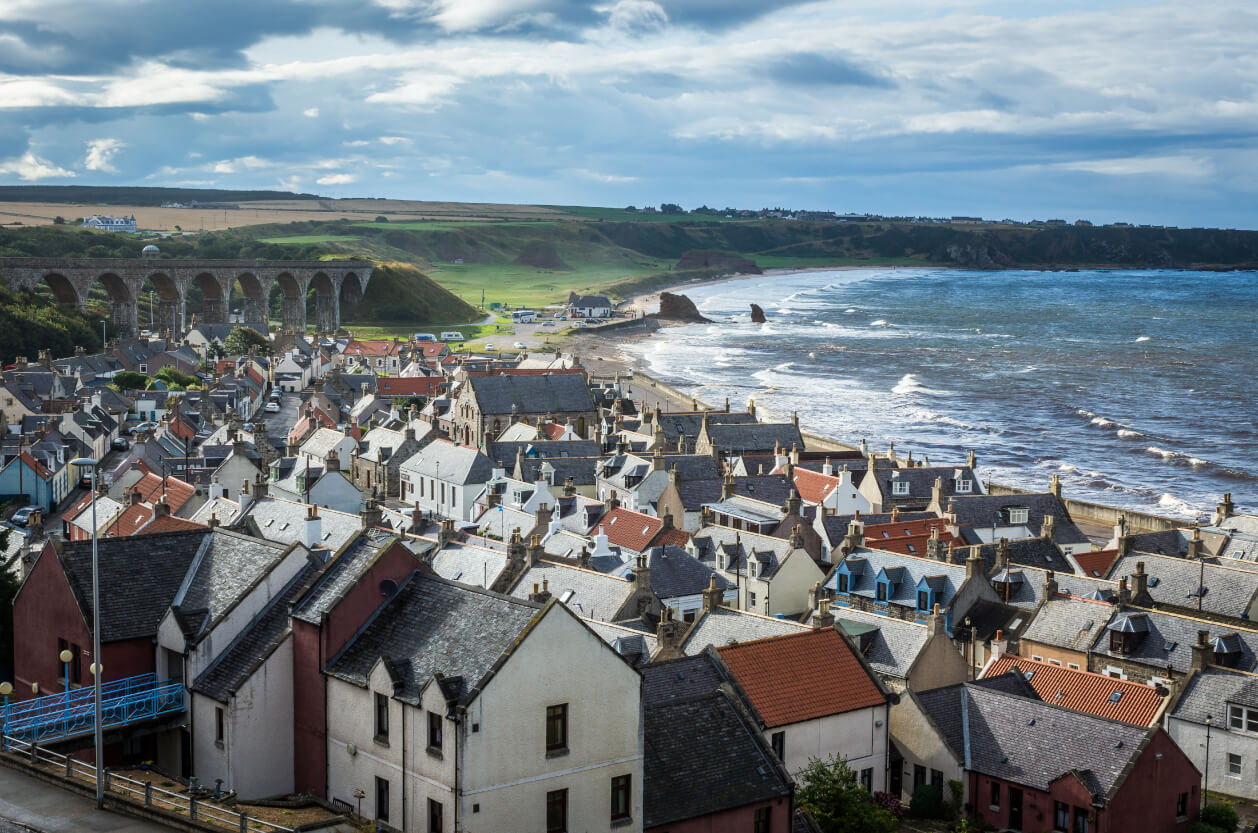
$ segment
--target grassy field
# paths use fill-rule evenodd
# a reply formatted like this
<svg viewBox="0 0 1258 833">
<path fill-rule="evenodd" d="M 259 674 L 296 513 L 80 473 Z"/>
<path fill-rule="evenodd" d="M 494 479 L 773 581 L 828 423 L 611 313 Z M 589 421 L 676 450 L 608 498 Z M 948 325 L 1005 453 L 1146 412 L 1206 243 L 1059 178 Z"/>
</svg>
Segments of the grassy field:
<svg viewBox="0 0 1258 833">
<path fill-rule="evenodd" d="M 505 221 L 477 220 L 469 219 L 467 220 L 433 220 L 411 221 L 368 222 L 354 223 L 354 227 L 388 230 L 429 231 L 492 225 L 496 227 L 507 227 L 524 226 L 533 228 L 554 226 L 558 220 L 527 220 Z"/>
<path fill-rule="evenodd" d="M 574 206 L 540 206 L 574 216 L 589 220 L 632 222 L 737 222 L 732 219 L 727 220 L 723 216 L 707 215 L 646 213 L 636 212 L 627 212 L 621 208 Z"/>
<path fill-rule="evenodd" d="M 604 286 L 629 278 L 661 271 L 668 265 L 653 261 L 640 267 L 630 268 L 591 263 L 577 264 L 569 271 L 545 270 L 511 264 L 475 264 L 435 263 L 429 273 L 432 279 L 470 303 L 479 305 L 483 289 L 487 303 L 498 302 L 514 306 L 539 307 L 563 301 L 570 292 L 593 292 Z"/>
<path fill-rule="evenodd" d="M 305 245 L 318 243 L 354 241 L 361 239 L 355 236 L 337 235 L 316 235 L 298 235 L 282 237 L 260 238 L 258 242 L 282 245 Z"/>
</svg>

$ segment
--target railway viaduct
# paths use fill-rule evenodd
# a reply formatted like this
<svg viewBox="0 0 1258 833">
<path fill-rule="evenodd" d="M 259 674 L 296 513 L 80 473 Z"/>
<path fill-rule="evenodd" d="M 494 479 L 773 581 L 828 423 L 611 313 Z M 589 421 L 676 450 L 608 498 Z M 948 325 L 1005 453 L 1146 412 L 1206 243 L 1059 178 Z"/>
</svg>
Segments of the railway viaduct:
<svg viewBox="0 0 1258 833">
<path fill-rule="evenodd" d="M 182 334 L 187 326 L 186 300 L 191 287 L 198 287 L 203 299 L 198 323 L 226 323 L 232 286 L 238 284 L 244 296 L 243 321 L 267 328 L 269 299 L 276 284 L 283 294 L 282 329 L 304 332 L 307 322 L 307 293 L 312 288 L 316 295 L 316 327 L 323 332 L 339 329 L 341 304 L 361 301 L 375 265 L 365 261 L 270 261 L 130 259 L 0 258 L 0 274 L 12 289 L 32 289 L 45 284 L 61 305 L 85 310 L 90 289 L 99 281 L 109 296 L 110 319 L 122 339 L 137 336 L 141 289 L 148 281 L 157 297 L 152 326 L 155 331 Z"/>
</svg>

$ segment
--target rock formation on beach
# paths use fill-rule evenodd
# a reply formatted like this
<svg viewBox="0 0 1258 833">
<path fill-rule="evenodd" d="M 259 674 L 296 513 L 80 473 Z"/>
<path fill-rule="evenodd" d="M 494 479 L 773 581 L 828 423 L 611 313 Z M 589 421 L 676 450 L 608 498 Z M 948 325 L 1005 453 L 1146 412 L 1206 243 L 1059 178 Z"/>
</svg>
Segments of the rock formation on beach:
<svg viewBox="0 0 1258 833">
<path fill-rule="evenodd" d="M 751 311 L 751 319 L 752 323 L 766 323 L 767 320 L 763 310 L 758 304 L 753 303 L 750 305 Z"/>
<path fill-rule="evenodd" d="M 652 318 L 669 321 L 677 321 L 691 323 L 710 323 L 710 320 L 700 314 L 692 300 L 685 295 L 662 292 L 660 296 L 660 307 L 658 312 L 651 314 Z"/>
</svg>

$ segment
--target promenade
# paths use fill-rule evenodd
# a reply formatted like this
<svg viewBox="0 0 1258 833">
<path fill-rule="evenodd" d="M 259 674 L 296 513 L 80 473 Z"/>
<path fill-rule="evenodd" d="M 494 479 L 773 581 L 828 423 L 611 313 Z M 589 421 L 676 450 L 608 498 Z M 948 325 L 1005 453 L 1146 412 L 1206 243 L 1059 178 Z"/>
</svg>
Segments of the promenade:
<svg viewBox="0 0 1258 833">
<path fill-rule="evenodd" d="M 106 810 L 97 810 L 93 800 L 36 779 L 8 766 L 0 765 L 0 833 L 107 833 L 170 833 L 173 828 Z"/>
</svg>

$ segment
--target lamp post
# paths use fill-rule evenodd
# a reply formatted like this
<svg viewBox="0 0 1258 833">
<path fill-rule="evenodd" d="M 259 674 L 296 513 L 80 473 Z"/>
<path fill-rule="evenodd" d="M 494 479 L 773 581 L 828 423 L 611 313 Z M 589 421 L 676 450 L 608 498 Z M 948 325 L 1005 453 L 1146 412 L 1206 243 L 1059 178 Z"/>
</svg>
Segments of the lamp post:
<svg viewBox="0 0 1258 833">
<path fill-rule="evenodd" d="M 8 681 L 0 683 L 0 694 L 3 698 L 3 718 L 0 722 L 0 752 L 7 751 L 7 726 L 9 710 L 9 697 L 13 691 L 13 685 Z"/>
<path fill-rule="evenodd" d="M 69 649 L 60 651 L 59 659 L 63 665 L 64 677 L 64 689 L 66 696 L 67 711 L 69 707 L 70 683 L 70 678 L 69 667 L 74 655 Z"/>
<path fill-rule="evenodd" d="M 96 506 L 97 498 L 98 461 L 82 456 L 71 461 L 75 466 L 91 468 L 92 476 L 92 498 L 91 502 L 92 516 L 92 599 L 93 621 L 92 629 L 93 647 L 93 661 L 91 668 L 94 679 L 94 731 L 96 778 L 96 798 L 98 810 L 104 808 L 103 750 L 102 707 L 101 691 L 103 666 L 101 654 L 98 532 Z"/>
<path fill-rule="evenodd" d="M 1205 761 L 1204 784 L 1202 795 L 1202 803 L 1203 809 L 1208 803 L 1208 792 L 1209 758 L 1211 731 L 1213 720 L 1211 713 L 1206 715 L 1205 722 L 1207 732 L 1206 743 Z"/>
</svg>

